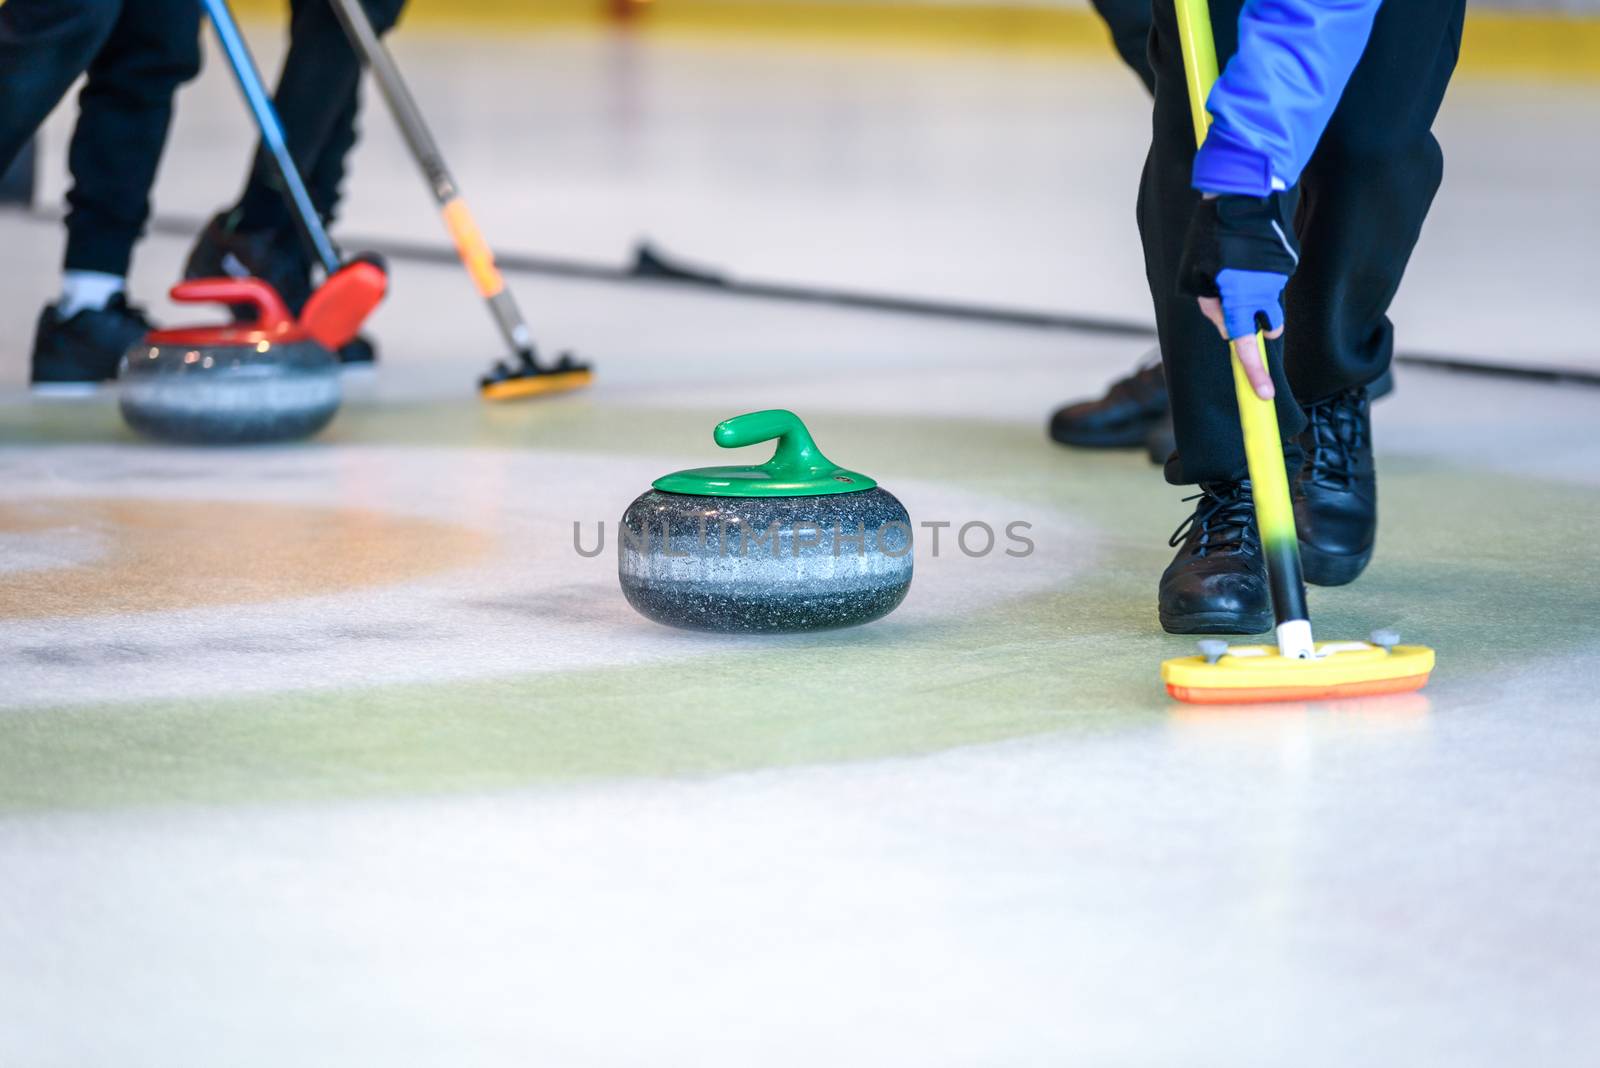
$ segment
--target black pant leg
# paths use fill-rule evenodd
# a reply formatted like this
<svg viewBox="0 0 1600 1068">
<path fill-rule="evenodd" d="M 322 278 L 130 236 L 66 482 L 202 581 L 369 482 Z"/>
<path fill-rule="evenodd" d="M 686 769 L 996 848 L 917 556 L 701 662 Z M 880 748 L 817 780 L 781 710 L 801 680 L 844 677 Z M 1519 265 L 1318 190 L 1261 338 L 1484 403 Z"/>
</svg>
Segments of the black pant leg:
<svg viewBox="0 0 1600 1068">
<path fill-rule="evenodd" d="M 331 225 L 335 218 L 341 199 L 348 155 L 358 141 L 358 119 L 361 105 L 360 96 L 361 90 L 359 84 L 336 118 L 327 143 L 323 147 L 306 178 L 313 203 L 326 224 Z"/>
<path fill-rule="evenodd" d="M 0 6 L 0 174 L 7 170 L 23 147 L 100 50 L 116 24 L 123 0 L 8 0 Z"/>
<path fill-rule="evenodd" d="M 1380 7 L 1369 43 L 1304 174 L 1296 223 L 1304 255 L 1286 291 L 1286 362 L 1296 398 L 1307 404 L 1376 379 L 1387 368 L 1393 353 L 1393 327 L 1387 315 L 1442 177 L 1442 152 L 1430 131 L 1457 61 L 1465 0 L 1392 0 Z"/>
<path fill-rule="evenodd" d="M 1151 23 L 1151 0 L 1092 0 L 1095 10 L 1108 27 L 1114 46 L 1123 60 L 1134 72 L 1149 91 L 1154 92 L 1154 74 L 1148 55 L 1148 46 Z"/>
<path fill-rule="evenodd" d="M 1138 217 L 1167 384 L 1172 404 L 1179 463 L 1168 467 L 1168 479 L 1178 483 L 1238 480 L 1248 477 L 1227 345 L 1199 310 L 1194 298 L 1178 292 L 1178 268 L 1189 221 L 1200 195 L 1191 188 L 1192 163 L 1196 151 L 1173 0 L 1155 0 L 1149 53 L 1155 76 L 1152 140 L 1139 191 Z M 1283 435 L 1290 442 L 1304 426 L 1304 416 L 1293 399 L 1283 368 L 1281 341 L 1267 343 L 1278 392 L 1278 412 Z M 1219 60 L 1224 63 L 1236 48 L 1240 0 L 1213 0 L 1211 10 Z"/>
<path fill-rule="evenodd" d="M 124 0 L 116 25 L 89 66 L 86 84 L 79 97 L 80 113 L 68 154 L 73 185 L 68 195 L 66 268 L 125 274 L 149 213 L 149 198 L 170 124 L 174 94 L 179 85 L 199 73 L 199 8 L 195 0 Z"/>
<path fill-rule="evenodd" d="M 328 0 L 292 0 L 290 43 L 274 98 L 290 152 L 320 212 L 331 215 L 336 206 L 346 156 L 355 143 L 360 61 Z M 281 180 L 270 157 L 259 149 L 246 187 L 239 201 L 240 227 L 247 230 L 285 229 L 290 222 Z M 363 7 L 380 35 L 393 27 L 405 0 L 363 0 Z"/>
<path fill-rule="evenodd" d="M 331 222 L 337 212 L 349 154 L 359 140 L 358 120 L 361 108 L 359 80 L 334 123 L 330 136 L 312 167 L 308 182 L 313 201 L 324 218 Z M 362 0 L 362 5 L 377 34 L 386 35 L 396 24 L 407 0 Z"/>
</svg>

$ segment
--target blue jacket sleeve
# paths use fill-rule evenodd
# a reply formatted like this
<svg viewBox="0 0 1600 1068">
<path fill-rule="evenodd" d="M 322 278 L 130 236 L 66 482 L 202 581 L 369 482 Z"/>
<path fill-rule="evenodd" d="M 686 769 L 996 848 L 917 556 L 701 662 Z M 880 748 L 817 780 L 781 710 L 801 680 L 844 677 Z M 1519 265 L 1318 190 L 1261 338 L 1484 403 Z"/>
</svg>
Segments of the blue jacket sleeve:
<svg viewBox="0 0 1600 1068">
<path fill-rule="evenodd" d="M 1194 187 L 1206 192 L 1262 196 L 1294 185 L 1316 146 L 1363 51 L 1381 0 L 1245 0 L 1239 19 L 1238 48 L 1221 73 L 1206 102 L 1214 121 L 1195 159 L 1192 177 Z"/>
</svg>

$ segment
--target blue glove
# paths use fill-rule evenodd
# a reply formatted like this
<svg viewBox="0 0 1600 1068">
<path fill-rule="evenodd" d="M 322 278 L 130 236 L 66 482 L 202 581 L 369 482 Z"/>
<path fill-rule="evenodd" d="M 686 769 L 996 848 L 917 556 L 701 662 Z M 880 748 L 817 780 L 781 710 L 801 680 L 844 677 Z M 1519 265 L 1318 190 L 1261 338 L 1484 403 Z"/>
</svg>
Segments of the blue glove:
<svg viewBox="0 0 1600 1068">
<path fill-rule="evenodd" d="M 1254 335 L 1258 328 L 1271 333 L 1285 325 L 1281 297 L 1289 276 L 1277 272 L 1224 268 L 1215 276 L 1215 288 L 1220 297 L 1228 338 L 1233 339 Z"/>
<path fill-rule="evenodd" d="M 1229 193 L 1200 200 L 1192 217 L 1179 270 L 1180 289 L 1193 296 L 1220 297 L 1229 338 L 1252 336 L 1264 318 L 1266 330 L 1275 330 L 1283 325 L 1281 294 L 1299 259 L 1287 213 L 1287 204 L 1279 193 L 1262 198 Z"/>
</svg>

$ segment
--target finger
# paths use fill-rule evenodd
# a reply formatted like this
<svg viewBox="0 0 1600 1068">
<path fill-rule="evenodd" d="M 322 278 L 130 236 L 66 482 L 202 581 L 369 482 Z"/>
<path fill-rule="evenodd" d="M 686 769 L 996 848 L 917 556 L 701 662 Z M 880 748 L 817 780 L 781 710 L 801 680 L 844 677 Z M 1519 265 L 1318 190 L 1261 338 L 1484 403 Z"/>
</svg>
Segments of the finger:
<svg viewBox="0 0 1600 1068">
<path fill-rule="evenodd" d="M 1281 304 L 1275 300 L 1272 304 L 1262 310 L 1259 317 L 1265 319 L 1266 337 L 1276 339 L 1283 334 L 1285 324 L 1283 310 Z"/>
<path fill-rule="evenodd" d="M 1221 301 L 1216 297 L 1200 296 L 1197 300 L 1202 314 L 1215 326 L 1220 336 L 1226 339 L 1227 335 Z"/>
<path fill-rule="evenodd" d="M 1264 400 L 1271 400 L 1275 395 L 1275 387 L 1271 377 L 1266 369 L 1254 334 L 1249 334 L 1232 340 L 1245 375 L 1257 396 Z"/>
</svg>

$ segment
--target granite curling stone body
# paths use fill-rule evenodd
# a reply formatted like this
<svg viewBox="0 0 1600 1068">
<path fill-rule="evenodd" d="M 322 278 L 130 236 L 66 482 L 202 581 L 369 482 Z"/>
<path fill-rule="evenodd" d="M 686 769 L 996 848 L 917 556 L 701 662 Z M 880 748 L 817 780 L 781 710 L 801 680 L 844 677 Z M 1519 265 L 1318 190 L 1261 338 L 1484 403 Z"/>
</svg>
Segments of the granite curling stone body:
<svg viewBox="0 0 1600 1068">
<path fill-rule="evenodd" d="M 127 425 L 144 436 L 176 443 L 241 444 L 295 440 L 317 433 L 332 420 L 341 402 L 340 366 L 335 356 L 298 323 L 293 322 L 277 293 L 263 281 L 245 278 L 196 280 L 180 283 L 171 293 L 177 301 L 250 304 L 256 309 L 254 322 L 154 331 L 125 355 L 118 373 L 119 404 Z"/>
<path fill-rule="evenodd" d="M 622 519 L 618 550 L 620 583 L 627 600 L 646 617 L 667 625 L 703 631 L 776 633 L 828 629 L 865 623 L 885 616 L 903 600 L 913 578 L 912 530 L 908 514 L 897 499 L 868 476 L 839 468 L 819 452 L 799 417 L 786 410 L 766 410 L 736 417 L 717 425 L 713 436 L 720 447 L 735 448 L 777 439 L 776 453 L 766 464 L 695 469 L 663 476 L 629 506 Z"/>
</svg>

